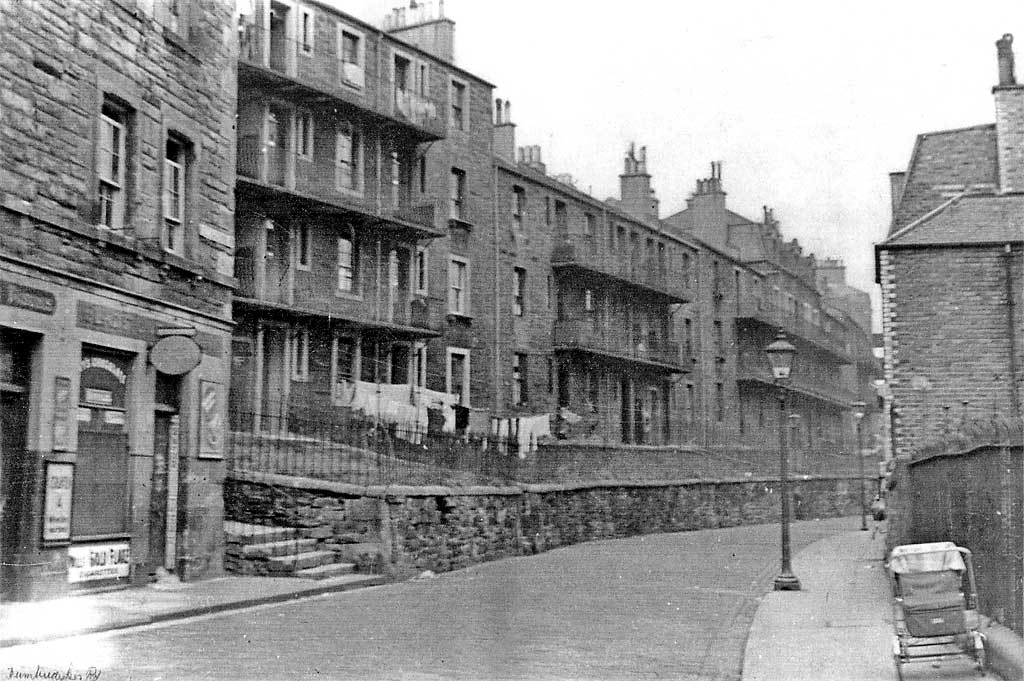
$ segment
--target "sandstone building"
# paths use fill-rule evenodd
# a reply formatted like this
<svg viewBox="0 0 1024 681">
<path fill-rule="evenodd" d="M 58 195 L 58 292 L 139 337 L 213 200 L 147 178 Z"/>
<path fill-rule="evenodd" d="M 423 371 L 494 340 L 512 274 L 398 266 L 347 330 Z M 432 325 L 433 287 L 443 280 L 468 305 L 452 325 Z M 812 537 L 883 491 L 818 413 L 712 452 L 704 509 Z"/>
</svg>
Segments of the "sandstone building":
<svg viewBox="0 0 1024 681">
<path fill-rule="evenodd" d="M 58 595 L 67 590 L 146 582 L 161 569 L 187 579 L 219 574 L 222 552 L 221 498 L 233 280 L 234 60 L 233 3 L 221 0 L 100 1 L 64 2 L 42 0 L 32 3 L 0 2 L 0 64 L 0 365 L 0 565 L 0 599 L 23 599 Z"/>
</svg>

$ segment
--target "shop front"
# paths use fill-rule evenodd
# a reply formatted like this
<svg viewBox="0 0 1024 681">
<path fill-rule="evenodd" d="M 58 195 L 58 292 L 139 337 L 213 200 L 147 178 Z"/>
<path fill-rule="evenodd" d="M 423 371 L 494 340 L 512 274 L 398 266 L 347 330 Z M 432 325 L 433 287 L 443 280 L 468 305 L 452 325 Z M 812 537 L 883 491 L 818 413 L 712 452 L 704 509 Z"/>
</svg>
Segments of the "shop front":
<svg viewBox="0 0 1024 681">
<path fill-rule="evenodd" d="M 0 558 L 0 599 L 34 600 L 79 590 L 143 584 L 168 574 L 188 581 L 221 573 L 223 453 L 230 324 L 215 316 L 116 291 L 80 286 L 29 270 L 0 270 Z M 17 286 L 24 296 L 14 301 L 1 293 Z"/>
</svg>

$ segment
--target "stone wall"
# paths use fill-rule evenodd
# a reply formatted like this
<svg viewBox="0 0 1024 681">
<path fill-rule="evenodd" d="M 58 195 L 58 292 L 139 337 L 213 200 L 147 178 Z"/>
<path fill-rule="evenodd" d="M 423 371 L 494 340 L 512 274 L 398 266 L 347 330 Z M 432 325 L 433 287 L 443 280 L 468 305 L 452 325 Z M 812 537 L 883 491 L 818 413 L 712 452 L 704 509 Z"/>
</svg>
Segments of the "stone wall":
<svg viewBox="0 0 1024 681">
<path fill-rule="evenodd" d="M 267 474 L 247 474 L 245 478 L 229 479 L 225 486 L 226 518 L 250 523 L 316 527 L 325 544 L 379 543 L 385 569 L 398 576 L 424 570 L 447 571 L 498 558 L 535 553 L 580 542 L 660 532 L 669 532 L 777 522 L 779 505 L 777 480 L 761 479 L 713 482 L 594 483 L 463 488 L 433 487 L 365 487 Z M 793 481 L 795 519 L 809 519 L 852 515 L 858 513 L 855 478 L 811 478 Z"/>
</svg>

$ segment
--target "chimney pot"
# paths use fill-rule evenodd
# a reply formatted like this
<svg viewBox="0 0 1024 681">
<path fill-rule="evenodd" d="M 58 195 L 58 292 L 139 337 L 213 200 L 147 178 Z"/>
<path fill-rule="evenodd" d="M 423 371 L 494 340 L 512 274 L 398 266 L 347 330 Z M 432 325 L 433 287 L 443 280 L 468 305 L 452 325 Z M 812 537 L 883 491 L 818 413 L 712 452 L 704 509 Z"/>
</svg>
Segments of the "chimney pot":
<svg viewBox="0 0 1024 681">
<path fill-rule="evenodd" d="M 510 110 L 511 104 L 509 100 L 505 100 L 505 110 L 504 119 L 506 123 L 512 123 L 511 116 L 511 112 Z"/>
<path fill-rule="evenodd" d="M 1012 48 L 1013 36 L 1008 33 L 1002 36 L 997 42 L 996 40 L 999 77 L 999 86 L 1009 86 L 1016 85 L 1014 56 Z"/>
<path fill-rule="evenodd" d="M 503 121 L 503 101 L 500 97 L 495 100 L 495 123 L 500 125 Z"/>
</svg>

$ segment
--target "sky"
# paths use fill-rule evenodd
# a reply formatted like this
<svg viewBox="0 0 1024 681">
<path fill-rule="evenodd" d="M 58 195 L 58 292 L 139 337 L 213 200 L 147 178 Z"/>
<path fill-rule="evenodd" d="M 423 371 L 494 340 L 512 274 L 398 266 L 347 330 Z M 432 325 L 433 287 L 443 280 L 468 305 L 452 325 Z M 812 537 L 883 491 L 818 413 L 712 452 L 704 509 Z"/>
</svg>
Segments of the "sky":
<svg viewBox="0 0 1024 681">
<path fill-rule="evenodd" d="M 876 330 L 880 329 L 879 296 L 874 280 L 873 244 L 885 238 L 891 216 L 888 172 L 905 169 L 918 133 L 993 122 L 992 86 L 997 82 L 995 41 L 1005 33 L 1019 33 L 1017 78 L 1024 78 L 1024 5 L 1019 0 L 970 2 L 903 0 L 847 2 L 764 1 L 586 2 L 575 0 L 446 0 L 445 15 L 455 21 L 456 64 L 496 85 L 495 96 L 511 100 L 518 145 L 540 144 L 549 173 L 572 173 L 579 187 L 602 199 L 617 195 L 624 151 L 631 141 L 647 147 L 648 165 L 664 217 L 683 208 L 698 179 L 709 176 L 711 161 L 723 161 L 723 182 L 730 210 L 758 220 L 765 205 L 772 207 L 786 238 L 797 238 L 807 253 L 844 259 L 848 283 L 871 293 Z M 333 0 L 339 8 L 376 25 L 400 0 Z"/>
</svg>

